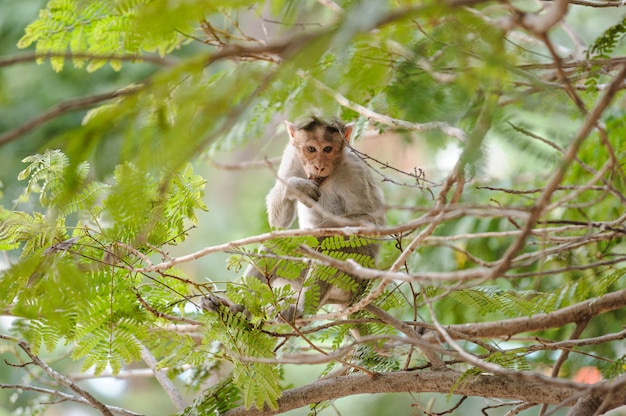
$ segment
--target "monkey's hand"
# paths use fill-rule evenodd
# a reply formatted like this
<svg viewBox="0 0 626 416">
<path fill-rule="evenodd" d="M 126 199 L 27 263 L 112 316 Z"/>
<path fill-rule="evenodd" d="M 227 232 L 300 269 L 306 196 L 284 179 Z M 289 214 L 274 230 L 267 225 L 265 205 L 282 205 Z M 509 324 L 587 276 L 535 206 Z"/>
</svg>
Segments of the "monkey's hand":
<svg viewBox="0 0 626 416">
<path fill-rule="evenodd" d="M 286 192 L 286 198 L 293 200 L 298 200 L 304 204 L 310 206 L 307 202 L 302 200 L 301 195 L 304 195 L 313 200 L 318 201 L 321 195 L 318 184 L 310 180 L 298 177 L 292 177 L 287 180 L 288 186 Z"/>
</svg>

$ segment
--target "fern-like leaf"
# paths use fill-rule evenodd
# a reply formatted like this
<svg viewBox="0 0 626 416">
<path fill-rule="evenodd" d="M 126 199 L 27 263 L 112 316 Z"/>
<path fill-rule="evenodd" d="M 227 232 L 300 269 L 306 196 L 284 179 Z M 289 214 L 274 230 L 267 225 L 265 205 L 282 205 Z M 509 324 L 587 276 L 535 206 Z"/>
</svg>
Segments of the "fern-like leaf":
<svg viewBox="0 0 626 416">
<path fill-rule="evenodd" d="M 240 403 L 241 397 L 241 392 L 239 387 L 233 382 L 232 377 L 212 386 L 204 392 L 203 396 L 195 401 L 193 405 L 184 410 L 180 416 L 211 415 L 220 415 L 235 407 Z"/>
<path fill-rule="evenodd" d="M 273 357 L 274 340 L 264 333 L 253 327 L 241 313 L 233 314 L 225 305 L 220 305 L 216 314 L 210 314 L 209 330 L 206 337 L 217 340 L 225 346 L 227 353 L 231 351 L 239 356 L 258 357 Z M 282 393 L 279 384 L 279 371 L 277 366 L 263 363 L 249 362 L 238 359 L 233 359 L 233 382 L 241 391 L 241 395 L 244 405 L 248 408 L 254 405 L 261 410 L 266 403 L 272 409 L 277 409 L 277 401 Z"/>
<path fill-rule="evenodd" d="M 205 2 L 171 2 L 163 0 L 134 0 L 128 1 L 90 0 L 50 0 L 45 9 L 41 10 L 36 21 L 27 26 L 24 36 L 18 42 L 18 48 L 26 48 L 35 43 L 36 52 L 43 56 L 37 61 L 41 63 L 45 54 L 56 54 L 50 58 L 53 69 L 58 72 L 63 69 L 65 61 L 64 53 L 70 52 L 75 55 L 73 62 L 76 67 L 82 67 L 88 61 L 87 71 L 92 72 L 109 62 L 112 68 L 119 71 L 122 62 L 111 55 L 134 54 L 139 60 L 141 51 L 153 52 L 157 51 L 162 55 L 168 53 L 182 42 L 183 38 L 179 33 L 190 33 L 193 29 L 192 24 L 201 21 L 207 13 L 218 8 L 219 4 L 212 5 Z"/>
<path fill-rule="evenodd" d="M 503 313 L 507 316 L 531 316 L 538 313 L 546 313 L 555 309 L 557 297 L 552 294 L 543 293 L 534 291 L 509 291 L 496 287 L 477 287 L 453 292 L 449 296 L 462 304 L 475 308 L 479 313 L 483 314 L 497 312 Z"/>
</svg>

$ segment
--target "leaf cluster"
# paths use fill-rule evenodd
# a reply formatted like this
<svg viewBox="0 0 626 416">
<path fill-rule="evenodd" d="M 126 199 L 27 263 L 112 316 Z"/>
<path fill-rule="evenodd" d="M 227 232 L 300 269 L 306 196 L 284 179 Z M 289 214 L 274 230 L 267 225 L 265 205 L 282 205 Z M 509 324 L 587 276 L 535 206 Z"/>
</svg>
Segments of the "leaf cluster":
<svg viewBox="0 0 626 416">
<path fill-rule="evenodd" d="M 231 399 L 240 397 L 245 407 L 249 408 L 254 405 L 261 410 L 266 403 L 272 409 L 277 409 L 277 401 L 282 391 L 279 385 L 280 379 L 280 371 L 278 366 L 260 362 L 255 362 L 253 358 L 272 358 L 275 340 L 266 333 L 253 326 L 243 313 L 233 313 L 226 305 L 221 305 L 216 313 L 207 315 L 207 331 L 204 337 L 206 343 L 218 343 L 219 352 L 215 354 L 232 362 L 233 370 L 225 384 L 220 384 L 210 389 L 204 394 L 204 398 L 201 402 L 200 407 L 217 407 L 232 406 L 233 402 L 225 403 L 223 395 L 226 394 Z"/>
<path fill-rule="evenodd" d="M 18 47 L 25 48 L 32 44 L 36 44 L 36 52 L 44 56 L 49 53 L 59 54 L 50 58 L 53 69 L 58 72 L 63 69 L 66 51 L 75 55 L 72 60 L 75 66 L 80 68 L 88 61 L 87 71 L 92 72 L 102 67 L 108 61 L 115 70 L 121 70 L 121 61 L 114 59 L 109 60 L 109 56 L 115 54 L 124 54 L 135 55 L 140 59 L 141 52 L 157 52 L 164 55 L 170 52 L 185 40 L 181 33 L 191 33 L 195 22 L 202 20 L 211 7 L 200 2 L 184 2 L 174 5 L 166 1 L 126 0 L 113 2 L 105 0 L 86 1 L 72 0 L 52 0 L 40 12 L 37 20 L 26 27 L 25 33 L 18 43 Z"/>
<path fill-rule="evenodd" d="M 184 241 L 188 227 L 196 221 L 195 210 L 206 209 L 202 200 L 204 183 L 188 165 L 172 176 L 156 178 L 141 173 L 130 163 L 119 167 L 110 183 L 100 183 L 88 177 L 89 166 L 84 162 L 75 167 L 62 152 L 55 150 L 24 159 L 28 166 L 19 176 L 28 182 L 23 201 L 36 194 L 45 213 L 12 212 L 0 229 L 1 246 L 10 249 L 20 248 L 20 258 L 7 270 L 3 271 L 0 281 L 0 308 L 11 308 L 14 316 L 27 319 L 19 330 L 38 352 L 42 346 L 52 352 L 60 342 L 75 345 L 71 357 L 83 360 L 83 371 L 93 367 L 96 374 L 100 374 L 108 366 L 117 374 L 125 363 L 139 359 L 141 343 L 150 338 L 146 324 L 157 319 L 153 312 L 182 314 L 173 306 L 190 291 L 186 278 L 174 270 L 158 277 L 128 272 L 127 268 L 144 261 L 166 244 L 172 245 Z M 74 215 L 73 226 L 68 225 L 70 213 Z M 152 309 L 146 309 L 140 299 L 152 305 Z"/>
<path fill-rule="evenodd" d="M 455 291 L 450 294 L 451 298 L 460 303 L 466 307 L 476 309 L 480 315 L 497 312 L 509 317 L 526 316 L 531 316 L 538 313 L 547 313 L 553 311 L 559 306 L 556 302 L 558 298 L 555 294 L 533 291 L 505 290 L 499 287 L 493 286 L 475 286 L 470 289 L 466 289 Z"/>
<path fill-rule="evenodd" d="M 609 60 L 612 54 L 626 34 L 626 18 L 605 30 L 601 35 L 597 37 L 592 45 L 586 50 L 586 57 L 592 64 L 590 73 L 585 83 L 589 90 L 593 91 L 597 86 L 599 79 L 602 74 L 603 61 Z"/>
</svg>

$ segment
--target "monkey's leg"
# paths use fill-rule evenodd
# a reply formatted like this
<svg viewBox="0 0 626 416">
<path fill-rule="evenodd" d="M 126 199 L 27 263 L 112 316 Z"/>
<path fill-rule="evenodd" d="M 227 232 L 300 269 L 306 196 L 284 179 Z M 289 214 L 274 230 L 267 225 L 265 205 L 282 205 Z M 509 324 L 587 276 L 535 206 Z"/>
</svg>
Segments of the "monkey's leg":
<svg viewBox="0 0 626 416">
<path fill-rule="evenodd" d="M 248 317 L 248 313 L 243 305 L 236 304 L 225 298 L 223 298 L 213 294 L 208 294 L 201 299 L 201 307 L 206 310 L 210 312 L 219 312 L 220 306 L 223 305 L 227 307 L 233 315 L 241 312 Z"/>
</svg>

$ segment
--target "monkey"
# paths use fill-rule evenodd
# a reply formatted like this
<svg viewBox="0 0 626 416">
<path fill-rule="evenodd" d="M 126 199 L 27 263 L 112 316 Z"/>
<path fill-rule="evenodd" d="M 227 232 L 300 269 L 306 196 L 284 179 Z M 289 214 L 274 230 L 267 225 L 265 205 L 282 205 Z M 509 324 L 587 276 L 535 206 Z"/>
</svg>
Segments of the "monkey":
<svg viewBox="0 0 626 416">
<path fill-rule="evenodd" d="M 285 120 L 285 123 L 289 137 L 289 142 L 285 149 L 278 171 L 278 180 L 266 197 L 266 203 L 270 226 L 274 228 L 283 229 L 288 228 L 293 223 L 297 211 L 300 229 L 344 226 L 351 225 L 370 225 L 381 226 L 385 225 L 383 193 L 371 174 L 366 164 L 347 146 L 353 130 L 353 123 L 345 125 L 337 119 L 327 123 L 312 116 L 312 120 L 297 126 Z M 305 195 L 318 203 L 321 209 L 314 209 L 301 195 Z M 341 218 L 345 221 L 337 221 L 337 217 Z"/>
<path fill-rule="evenodd" d="M 288 229 L 298 216 L 299 229 L 333 228 L 347 226 L 370 226 L 381 227 L 386 225 L 383 193 L 366 164 L 348 145 L 353 131 L 354 123 L 345 124 L 337 119 L 325 121 L 313 116 L 309 120 L 297 125 L 285 120 L 285 125 L 289 138 L 278 169 L 276 182 L 266 197 L 266 207 L 270 228 L 275 229 Z M 360 295 L 366 286 L 361 283 L 355 293 L 342 289 L 317 276 L 309 276 L 315 270 L 309 265 L 296 280 L 282 278 L 274 269 L 265 270 L 259 264 L 251 263 L 244 273 L 245 277 L 255 278 L 273 288 L 289 284 L 297 292 L 296 304 L 288 307 L 281 315 L 283 319 L 292 322 L 303 315 L 306 289 L 303 283 L 313 277 L 319 294 L 318 309 L 327 304 L 347 306 Z M 202 299 L 202 308 L 214 312 L 222 305 L 228 307 L 232 313 L 247 313 L 244 307 L 210 294 Z M 380 246 L 378 242 L 372 241 L 355 247 L 346 246 L 339 249 L 343 253 L 363 255 L 372 260 L 377 258 Z M 263 246 L 258 250 L 262 254 L 268 254 L 268 248 Z M 326 237 L 318 237 L 318 243 L 322 244 Z"/>
<path fill-rule="evenodd" d="M 299 229 L 330 228 L 348 226 L 372 226 L 381 227 L 386 224 L 383 193 L 364 161 L 348 147 L 354 127 L 354 123 L 346 124 L 337 119 L 328 122 L 312 116 L 311 119 L 298 125 L 285 121 L 289 141 L 285 148 L 277 174 L 277 181 L 266 197 L 266 207 L 270 226 L 274 229 L 288 229 L 298 216 Z M 305 270 L 297 281 L 284 279 L 269 271 L 263 271 L 251 264 L 244 275 L 257 278 L 273 287 L 290 284 L 294 290 L 300 291 L 296 304 L 285 311 L 282 317 L 291 321 L 303 314 L 304 304 L 303 283 L 310 270 Z M 318 308 L 328 304 L 348 305 L 361 293 L 350 293 L 318 278 L 319 301 Z M 380 246 L 376 241 L 361 246 L 341 248 L 341 252 L 361 254 L 373 259 L 377 257 Z M 319 244 L 325 238 L 319 237 Z"/>
<path fill-rule="evenodd" d="M 266 207 L 270 226 L 274 229 L 288 229 L 298 216 L 299 229 L 331 228 L 349 226 L 365 226 L 384 227 L 386 223 L 383 192 L 364 161 L 348 146 L 354 127 L 353 123 L 345 124 L 339 120 L 325 121 L 315 117 L 298 125 L 284 121 L 289 138 L 278 169 L 276 182 L 266 197 Z M 304 282 L 312 277 L 318 286 L 319 294 L 318 309 L 327 304 L 349 305 L 361 295 L 360 291 L 365 289 L 365 285 L 360 285 L 356 293 L 351 293 L 309 274 L 314 272 L 314 268 L 305 268 L 297 280 L 282 279 L 274 270 L 264 270 L 253 263 L 248 266 L 243 276 L 255 278 L 273 288 L 288 284 L 298 292 L 296 302 L 280 314 L 281 318 L 291 323 L 304 314 Z M 412 338 L 421 342 L 423 330 L 417 330 L 371 303 L 364 306 L 364 310 Z M 203 308 L 216 311 L 222 304 L 234 314 L 247 312 L 242 305 L 235 305 L 229 301 L 209 296 L 203 299 Z M 341 248 L 342 252 L 362 254 L 372 259 L 376 258 L 380 249 L 380 242 L 373 240 L 369 243 L 361 246 Z M 441 362 L 429 346 L 420 346 L 426 357 L 433 363 Z M 269 248 L 261 247 L 259 252 L 267 253 Z M 322 242 L 325 237 L 320 237 L 317 242 Z"/>
</svg>

